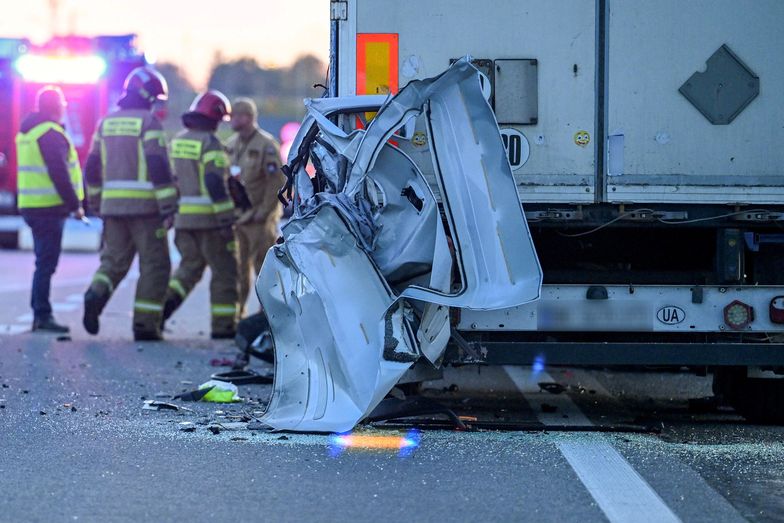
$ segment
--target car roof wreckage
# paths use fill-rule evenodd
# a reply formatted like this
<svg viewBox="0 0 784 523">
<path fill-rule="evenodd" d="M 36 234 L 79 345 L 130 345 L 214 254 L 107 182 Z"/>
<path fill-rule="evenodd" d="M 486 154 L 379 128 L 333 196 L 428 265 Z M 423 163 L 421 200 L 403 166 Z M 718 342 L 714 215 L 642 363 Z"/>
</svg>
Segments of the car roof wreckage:
<svg viewBox="0 0 784 523">
<path fill-rule="evenodd" d="M 276 430 L 319 432 L 346 432 L 365 419 L 420 357 L 438 366 L 451 336 L 449 308 L 494 309 L 517 306 L 539 298 L 542 275 L 495 117 L 482 92 L 479 73 L 464 57 L 436 78 L 412 81 L 395 96 L 360 96 L 306 101 L 308 111 L 288 157 L 287 184 L 281 191 L 294 204 L 293 217 L 283 228 L 283 241 L 269 250 L 257 282 L 257 292 L 269 322 L 275 357 L 273 392 L 263 423 Z M 425 127 L 442 208 L 418 165 L 397 144 L 410 138 L 414 122 Z M 347 131 L 345 124 L 375 110 L 369 123 Z M 315 167 L 315 176 L 308 175 L 308 163 Z"/>
</svg>

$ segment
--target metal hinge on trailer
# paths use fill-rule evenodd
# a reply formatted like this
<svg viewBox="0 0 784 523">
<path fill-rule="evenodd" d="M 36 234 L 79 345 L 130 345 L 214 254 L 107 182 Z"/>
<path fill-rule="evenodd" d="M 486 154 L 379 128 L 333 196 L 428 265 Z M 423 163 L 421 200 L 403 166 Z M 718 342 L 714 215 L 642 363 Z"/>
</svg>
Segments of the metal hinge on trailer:
<svg viewBox="0 0 784 523">
<path fill-rule="evenodd" d="M 622 210 L 621 213 L 620 218 L 627 221 L 650 222 L 660 220 L 684 220 L 688 219 L 688 213 L 684 211 L 664 211 L 658 210 L 654 211 L 649 209 L 631 209 L 629 210 Z"/>
<path fill-rule="evenodd" d="M 756 211 L 740 212 L 732 217 L 732 220 L 744 222 L 763 222 L 780 221 L 784 220 L 784 213 L 780 212 L 775 212 L 760 210 L 756 210 Z"/>
<path fill-rule="evenodd" d="M 528 211 L 525 212 L 526 219 L 529 221 L 541 221 L 545 220 L 562 221 L 578 221 L 583 219 L 583 211 L 580 209 L 546 209 L 548 210 Z"/>
<path fill-rule="evenodd" d="M 348 10 L 347 1 L 332 1 L 330 6 L 331 20 L 338 20 L 342 21 L 347 20 Z"/>
<path fill-rule="evenodd" d="M 650 222 L 658 220 L 686 220 L 690 215 L 684 211 L 652 211 L 654 212 L 643 210 L 638 211 L 632 210 L 626 212 L 630 213 L 623 217 L 624 220 L 635 222 Z"/>
</svg>

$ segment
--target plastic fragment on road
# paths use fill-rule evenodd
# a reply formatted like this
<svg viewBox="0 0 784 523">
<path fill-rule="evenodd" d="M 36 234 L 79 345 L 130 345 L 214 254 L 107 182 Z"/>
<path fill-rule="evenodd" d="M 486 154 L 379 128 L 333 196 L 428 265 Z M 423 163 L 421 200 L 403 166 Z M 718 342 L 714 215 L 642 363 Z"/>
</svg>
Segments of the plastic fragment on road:
<svg viewBox="0 0 784 523">
<path fill-rule="evenodd" d="M 236 385 L 228 382 L 215 380 L 211 380 L 204 383 L 196 390 L 180 394 L 174 397 L 174 399 L 179 399 L 183 401 L 197 401 L 217 403 L 229 403 L 242 402 L 243 400 L 239 395 L 239 391 Z"/>
<path fill-rule="evenodd" d="M 189 410 L 172 403 L 170 403 L 154 400 L 146 400 L 143 405 L 142 410 L 159 411 L 165 410 L 176 411 L 182 408 L 185 410 Z"/>
</svg>

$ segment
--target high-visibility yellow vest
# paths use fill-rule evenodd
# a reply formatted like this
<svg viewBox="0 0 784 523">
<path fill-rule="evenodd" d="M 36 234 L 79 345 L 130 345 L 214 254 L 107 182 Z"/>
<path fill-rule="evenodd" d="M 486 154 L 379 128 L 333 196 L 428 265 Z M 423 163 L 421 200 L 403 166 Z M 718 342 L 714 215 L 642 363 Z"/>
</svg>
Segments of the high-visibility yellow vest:
<svg viewBox="0 0 784 523">
<path fill-rule="evenodd" d="M 63 127 L 54 122 L 48 121 L 39 124 L 25 133 L 18 133 L 15 140 L 16 144 L 18 169 L 18 205 L 19 209 L 28 208 L 40 208 L 55 207 L 64 204 L 49 174 L 38 143 L 38 139 L 51 129 L 64 135 L 69 145 L 68 159 L 68 170 L 71 183 L 80 202 L 84 197 L 84 193 L 81 168 L 79 162 L 77 152 L 65 133 Z"/>
</svg>

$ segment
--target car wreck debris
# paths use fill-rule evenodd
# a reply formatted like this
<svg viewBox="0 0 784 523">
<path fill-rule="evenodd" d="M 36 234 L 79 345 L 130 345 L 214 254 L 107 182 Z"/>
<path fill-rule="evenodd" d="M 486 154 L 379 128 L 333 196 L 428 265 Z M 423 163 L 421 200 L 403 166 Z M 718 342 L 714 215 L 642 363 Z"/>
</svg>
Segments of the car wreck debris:
<svg viewBox="0 0 784 523">
<path fill-rule="evenodd" d="M 282 196 L 293 203 L 293 217 L 283 228 L 283 242 L 268 251 L 256 288 L 268 320 L 275 358 L 273 393 L 262 422 L 277 430 L 328 432 L 346 432 L 365 419 L 420 357 L 438 366 L 451 335 L 449 308 L 494 309 L 521 305 L 540 297 L 541 272 L 495 117 L 481 90 L 479 72 L 464 58 L 435 78 L 412 81 L 394 97 L 372 96 L 307 100 L 308 113 L 292 146 Z M 426 130 L 440 204 L 418 164 L 398 145 L 413 135 L 413 128 Z M 370 113 L 376 114 L 368 124 L 354 124 Z M 308 174 L 309 165 L 316 169 L 314 178 Z"/>
</svg>

